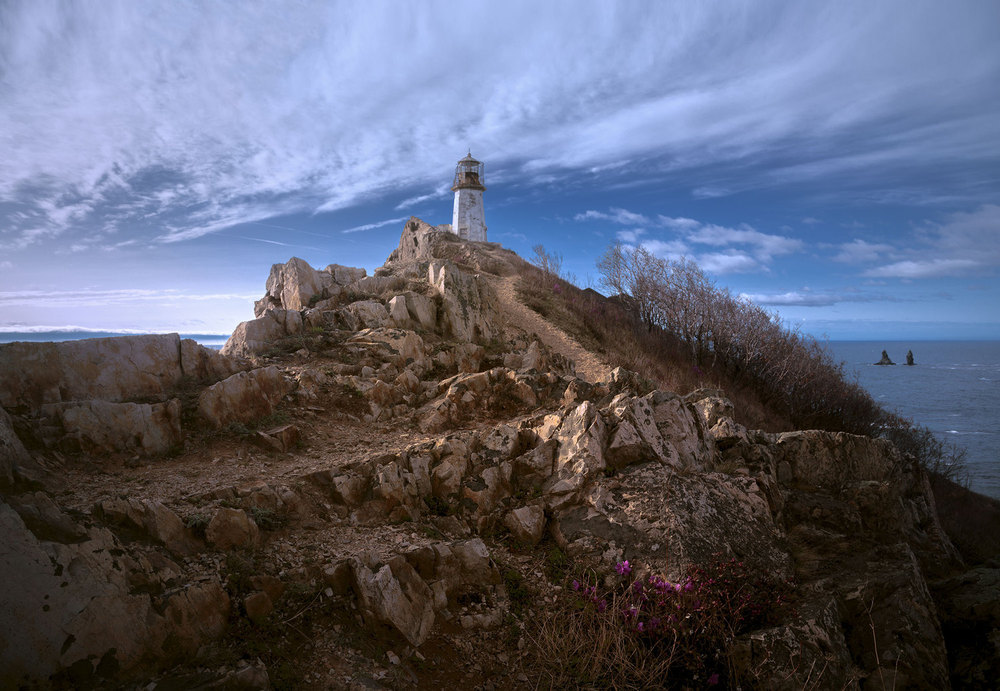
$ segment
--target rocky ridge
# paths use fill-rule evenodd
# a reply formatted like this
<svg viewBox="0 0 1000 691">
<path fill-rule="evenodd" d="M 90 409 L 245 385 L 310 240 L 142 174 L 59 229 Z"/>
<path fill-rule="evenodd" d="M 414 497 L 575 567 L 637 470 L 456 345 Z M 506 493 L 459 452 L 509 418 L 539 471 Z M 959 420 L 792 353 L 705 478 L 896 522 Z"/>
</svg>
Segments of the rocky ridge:
<svg viewBox="0 0 1000 691">
<path fill-rule="evenodd" d="M 883 441 L 816 431 L 770 434 L 739 426 L 723 393 L 704 389 L 684 396 L 664 391 L 619 368 L 601 382 L 576 377 L 573 361 L 514 325 L 496 291 L 522 260 L 493 243 L 467 243 L 411 218 L 396 249 L 375 275 L 334 264 L 317 271 L 298 258 L 273 267 L 252 320 L 239 325 L 219 355 L 173 336 L 0 346 L 0 465 L 3 580 L 17 585 L 0 614 L 0 686 L 43 681 L 58 685 L 265 688 L 272 683 L 317 688 L 403 687 L 450 684 L 516 687 L 544 682 L 533 663 L 531 622 L 516 615 L 524 598 L 544 608 L 567 597 L 561 578 L 545 573 L 553 555 L 604 573 L 625 558 L 640 571 L 680 581 L 689 565 L 731 556 L 795 585 L 794 605 L 779 622 L 741 637 L 734 669 L 745 685 L 778 688 L 949 686 L 957 667 L 969 683 L 989 679 L 989 664 L 967 665 L 946 648 L 938 590 L 959 601 L 948 609 L 976 607 L 941 585 L 949 578 L 966 584 L 989 627 L 999 622 L 982 585 L 996 572 L 967 574 L 938 521 L 927 479 L 917 464 Z M 295 669 L 284 668 L 278 640 L 295 642 Z"/>
</svg>

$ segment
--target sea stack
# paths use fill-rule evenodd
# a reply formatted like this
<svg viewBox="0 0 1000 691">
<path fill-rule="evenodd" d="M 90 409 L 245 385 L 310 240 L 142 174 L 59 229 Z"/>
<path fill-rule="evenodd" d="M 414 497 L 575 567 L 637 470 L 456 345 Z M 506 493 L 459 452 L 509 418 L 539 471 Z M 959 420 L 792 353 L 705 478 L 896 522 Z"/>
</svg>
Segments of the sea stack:
<svg viewBox="0 0 1000 691">
<path fill-rule="evenodd" d="M 889 357 L 886 350 L 882 350 L 881 360 L 874 364 L 882 366 L 889 365 L 896 365 Z"/>
<path fill-rule="evenodd" d="M 914 366 L 915 364 L 913 355 L 912 350 L 908 350 L 906 356 L 906 366 Z"/>
</svg>

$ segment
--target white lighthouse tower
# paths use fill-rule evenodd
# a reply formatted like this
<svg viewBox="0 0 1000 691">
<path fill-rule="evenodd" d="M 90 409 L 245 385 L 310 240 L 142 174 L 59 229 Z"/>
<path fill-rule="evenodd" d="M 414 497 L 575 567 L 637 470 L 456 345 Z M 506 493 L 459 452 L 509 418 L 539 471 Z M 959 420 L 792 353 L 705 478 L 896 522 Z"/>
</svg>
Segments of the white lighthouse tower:
<svg viewBox="0 0 1000 691">
<path fill-rule="evenodd" d="M 484 185 L 484 164 L 471 157 L 471 150 L 468 155 L 457 163 L 452 189 L 455 192 L 452 231 L 463 239 L 483 242 L 487 241 L 487 229 L 484 218 L 483 193 L 486 189 Z"/>
</svg>

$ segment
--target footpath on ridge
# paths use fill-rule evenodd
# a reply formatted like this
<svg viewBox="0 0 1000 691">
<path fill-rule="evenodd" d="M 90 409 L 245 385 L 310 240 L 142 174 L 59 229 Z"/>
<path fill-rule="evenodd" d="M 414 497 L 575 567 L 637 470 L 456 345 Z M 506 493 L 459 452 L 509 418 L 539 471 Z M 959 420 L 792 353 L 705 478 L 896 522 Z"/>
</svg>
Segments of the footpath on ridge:
<svg viewBox="0 0 1000 691">
<path fill-rule="evenodd" d="M 546 347 L 575 363 L 577 376 L 591 383 L 610 380 L 611 368 L 594 354 L 580 346 L 575 340 L 563 331 L 546 320 L 540 315 L 520 302 L 516 294 L 517 275 L 500 278 L 494 285 L 502 307 L 511 324 L 527 333 L 535 333 Z"/>
</svg>

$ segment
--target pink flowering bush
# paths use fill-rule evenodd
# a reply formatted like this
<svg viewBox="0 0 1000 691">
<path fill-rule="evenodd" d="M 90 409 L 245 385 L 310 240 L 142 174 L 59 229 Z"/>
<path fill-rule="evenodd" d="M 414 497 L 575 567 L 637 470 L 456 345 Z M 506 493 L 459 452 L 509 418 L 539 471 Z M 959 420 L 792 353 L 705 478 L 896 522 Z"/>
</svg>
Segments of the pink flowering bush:
<svg viewBox="0 0 1000 691">
<path fill-rule="evenodd" d="M 688 688 L 733 687 L 737 685 L 729 654 L 737 635 L 769 625 L 786 604 L 791 584 L 753 573 L 742 560 L 728 559 L 701 567 L 690 566 L 684 578 L 674 583 L 656 574 L 633 580 L 634 565 L 624 560 L 615 565 L 619 580 L 613 588 L 600 588 L 595 575 L 570 581 L 573 605 L 542 627 L 551 636 L 538 642 L 546 650 L 566 648 L 566 655 L 550 657 L 551 685 L 594 685 L 621 688 L 646 687 Z"/>
</svg>

